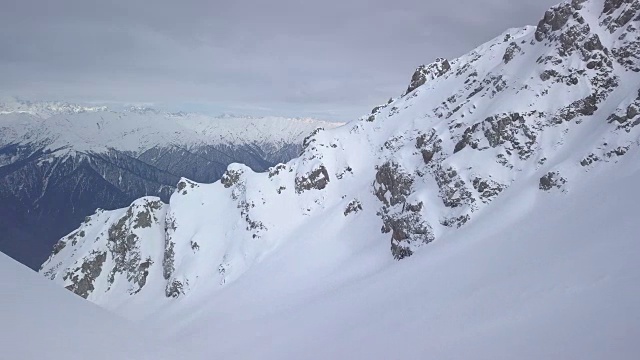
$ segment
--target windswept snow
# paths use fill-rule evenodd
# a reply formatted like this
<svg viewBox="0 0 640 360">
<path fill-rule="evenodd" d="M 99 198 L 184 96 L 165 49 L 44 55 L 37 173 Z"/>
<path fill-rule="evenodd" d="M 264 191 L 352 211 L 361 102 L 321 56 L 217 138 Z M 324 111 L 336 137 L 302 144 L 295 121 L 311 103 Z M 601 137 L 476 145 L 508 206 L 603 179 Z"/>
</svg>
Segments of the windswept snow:
<svg viewBox="0 0 640 360">
<path fill-rule="evenodd" d="M 120 359 L 162 359 L 177 358 L 175 353 L 168 352 L 151 334 L 150 329 L 144 329 L 143 324 L 133 324 L 102 309 L 43 279 L 31 270 L 0 253 L 0 286 L 2 293 L 0 300 L 0 334 L 2 341 L 1 358 L 15 360 L 44 360 L 103 359 L 107 360 Z"/>
</svg>

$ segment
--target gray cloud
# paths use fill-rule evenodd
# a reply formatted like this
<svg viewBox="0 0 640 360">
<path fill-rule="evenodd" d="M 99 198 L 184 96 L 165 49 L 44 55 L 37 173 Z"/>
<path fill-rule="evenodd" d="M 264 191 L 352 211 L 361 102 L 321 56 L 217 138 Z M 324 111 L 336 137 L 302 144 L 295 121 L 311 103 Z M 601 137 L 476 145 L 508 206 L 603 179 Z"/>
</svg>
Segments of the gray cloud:
<svg viewBox="0 0 640 360">
<path fill-rule="evenodd" d="M 559 0 L 453 0 L 449 1 L 407 0 L 386 1 L 376 0 L 273 1 L 139 0 L 90 1 L 86 0 L 0 0 L 2 7 L 0 14 L 0 94 L 30 98 L 87 102 L 139 102 L 222 111 L 292 115 L 310 115 L 348 121 L 391 96 L 398 95 L 405 87 L 414 68 L 437 57 L 456 57 L 512 27 L 535 24 L 547 8 Z"/>
</svg>

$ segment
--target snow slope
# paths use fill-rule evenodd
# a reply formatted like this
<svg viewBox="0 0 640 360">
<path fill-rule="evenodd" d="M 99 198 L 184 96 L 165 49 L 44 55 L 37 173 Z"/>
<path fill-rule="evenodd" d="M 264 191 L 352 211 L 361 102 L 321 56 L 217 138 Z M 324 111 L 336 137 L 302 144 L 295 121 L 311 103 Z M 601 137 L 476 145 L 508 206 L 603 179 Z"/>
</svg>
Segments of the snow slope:
<svg viewBox="0 0 640 360">
<path fill-rule="evenodd" d="M 0 285 L 2 292 L 0 299 L 0 327 L 2 338 L 2 358 L 18 360 L 45 359 L 117 359 L 164 359 L 157 350 L 162 347 L 140 326 L 127 322 L 90 303 L 86 302 L 66 291 L 46 281 L 29 269 L 0 253 Z"/>
<path fill-rule="evenodd" d="M 540 195 L 529 183 L 526 189 L 511 189 L 479 218 L 411 257 L 396 264 L 379 263 L 372 268 L 370 255 L 354 249 L 348 258 L 322 270 L 307 268 L 306 262 L 327 262 L 328 253 L 356 246 L 357 238 L 327 239 L 320 233 L 298 233 L 316 246 L 291 246 L 263 263 L 224 291 L 182 299 L 177 311 L 159 312 L 158 324 L 174 324 L 167 336 L 194 359 L 204 359 L 208 356 L 239 359 L 325 359 L 329 358 L 412 359 L 636 359 L 640 351 L 640 310 L 639 295 L 640 267 L 637 260 L 640 255 L 639 226 L 634 214 L 639 210 L 640 158 L 635 154 L 618 166 L 602 169 L 603 177 L 592 179 L 573 188 L 567 196 Z M 624 169 L 614 176 L 606 176 L 612 169 Z"/>
<path fill-rule="evenodd" d="M 636 283 L 640 274 L 638 234 L 640 227 L 634 219 L 640 194 L 635 185 L 640 178 L 640 1 L 574 0 L 551 8 L 537 26 L 510 30 L 458 59 L 437 61 L 417 69 L 406 92 L 361 119 L 332 130 L 318 131 L 305 140 L 302 156 L 258 174 L 243 165 L 231 164 L 220 181 L 209 185 L 181 179 L 168 205 L 148 196 L 123 209 L 98 212 L 60 242 L 40 272 L 85 298 L 129 318 L 153 323 L 170 342 L 195 359 L 210 356 L 237 358 L 532 358 L 637 358 L 638 315 Z"/>
</svg>

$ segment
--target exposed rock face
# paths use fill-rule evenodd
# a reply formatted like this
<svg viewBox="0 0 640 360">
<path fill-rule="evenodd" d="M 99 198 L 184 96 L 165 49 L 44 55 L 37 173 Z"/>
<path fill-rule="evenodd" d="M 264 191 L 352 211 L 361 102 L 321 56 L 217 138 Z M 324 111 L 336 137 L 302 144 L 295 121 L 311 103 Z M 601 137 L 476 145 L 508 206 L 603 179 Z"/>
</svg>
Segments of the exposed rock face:
<svg viewBox="0 0 640 360">
<path fill-rule="evenodd" d="M 522 49 L 517 43 L 513 42 L 512 42 L 506 50 L 504 55 L 503 56 L 503 61 L 506 65 L 507 64 L 515 57 L 517 53 L 521 53 Z"/>
<path fill-rule="evenodd" d="M 139 293 L 147 283 L 148 275 L 156 257 L 144 243 L 144 237 L 157 233 L 164 228 L 166 206 L 159 198 L 147 197 L 136 201 L 124 211 L 120 211 L 115 219 L 110 220 L 107 212 L 100 210 L 84 222 L 80 229 L 60 240 L 56 246 L 57 252 L 50 256 L 68 253 L 75 254 L 79 248 L 99 246 L 101 250 L 90 250 L 86 256 L 68 258 L 67 269 L 63 274 L 62 280 L 66 288 L 87 299 L 97 288 L 100 293 L 108 291 L 115 285 L 125 286 L 125 291 L 131 295 Z M 54 280 L 58 272 L 50 270 L 60 268 L 64 264 L 58 261 L 48 272 L 48 276 Z M 96 222 L 101 227 L 95 227 Z"/>
<path fill-rule="evenodd" d="M 306 137 L 303 139 L 302 148 L 304 150 L 308 148 L 314 141 L 315 143 L 315 139 L 314 137 L 319 133 L 325 129 L 323 128 L 318 128 L 313 131 Z"/>
<path fill-rule="evenodd" d="M 533 147 L 536 143 L 536 131 L 532 129 L 524 117 L 518 113 L 505 114 L 495 115 L 484 120 L 483 122 L 475 124 L 464 131 L 462 138 L 456 145 L 454 149 L 454 153 L 459 151 L 468 146 L 477 150 L 483 150 L 490 146 L 492 148 L 503 147 L 507 148 L 510 152 L 516 152 L 522 159 L 526 159 L 533 153 Z"/>
<path fill-rule="evenodd" d="M 168 213 L 165 218 L 165 237 L 163 259 L 162 263 L 163 269 L 163 277 L 166 281 L 170 279 L 175 269 L 175 249 L 174 251 L 175 243 L 173 240 L 173 235 L 177 227 L 176 220 L 171 213 Z"/>
<path fill-rule="evenodd" d="M 559 172 L 550 172 L 540 178 L 539 185 L 539 189 L 546 191 L 550 190 L 554 188 L 561 189 L 564 184 L 566 183 L 566 179 L 560 176 Z"/>
<path fill-rule="evenodd" d="M 639 89 L 635 98 L 629 105 L 620 107 L 612 114 L 611 114 L 607 120 L 609 123 L 613 123 L 617 125 L 619 129 L 629 132 L 636 126 L 640 124 L 640 89 Z"/>
<path fill-rule="evenodd" d="M 348 215 L 353 213 L 357 213 L 363 210 L 362 205 L 357 199 L 353 199 L 347 206 L 344 212 L 344 216 L 348 216 Z"/>
<path fill-rule="evenodd" d="M 472 183 L 475 190 L 479 193 L 479 197 L 482 202 L 487 203 L 491 202 L 494 198 L 498 196 L 507 186 L 490 179 L 484 179 L 477 177 L 474 178 Z"/>
<path fill-rule="evenodd" d="M 535 32 L 535 37 L 537 41 L 542 41 L 546 38 L 551 37 L 553 32 L 563 29 L 576 10 L 580 10 L 582 1 L 578 0 L 571 3 L 565 2 L 547 11 L 544 16 L 540 21 Z"/>
<path fill-rule="evenodd" d="M 242 174 L 242 171 L 238 170 L 236 170 L 228 169 L 223 175 L 221 179 L 221 183 L 223 184 L 225 188 L 229 188 L 238 183 Z"/>
<path fill-rule="evenodd" d="M 185 294 L 184 286 L 182 282 L 177 280 L 173 280 L 172 282 L 167 285 L 165 293 L 166 297 L 177 298 L 181 295 Z"/>
<path fill-rule="evenodd" d="M 153 262 L 150 258 L 143 258 L 140 241 L 142 240 L 135 230 L 149 228 L 153 226 L 160 226 L 163 219 L 161 211 L 165 205 L 158 199 L 152 200 L 145 198 L 141 202 L 135 203 L 128 208 L 126 214 L 117 222 L 109 227 L 108 232 L 107 247 L 115 264 L 110 271 L 108 279 L 110 285 L 114 282 L 117 274 L 121 274 L 125 275 L 128 282 L 132 284 L 130 290 L 134 293 L 139 292 L 146 283 L 146 278 L 148 274 L 148 269 Z"/>
<path fill-rule="evenodd" d="M 309 173 L 296 177 L 295 182 L 295 189 L 297 193 L 301 193 L 305 191 L 313 189 L 320 190 L 324 189 L 326 187 L 330 180 L 328 172 L 324 165 L 320 165 Z"/>
<path fill-rule="evenodd" d="M 411 188 L 413 184 L 413 178 L 401 170 L 398 164 L 389 162 L 387 162 L 378 168 L 374 189 L 375 189 L 375 193 L 379 200 L 387 206 L 394 206 L 399 204 L 403 204 L 406 202 L 406 198 L 411 192 Z"/>
<path fill-rule="evenodd" d="M 411 82 L 405 93 L 407 94 L 413 91 L 427 82 L 436 78 L 440 77 L 449 71 L 451 68 L 449 61 L 443 58 L 437 58 L 436 61 L 428 65 L 422 65 L 416 69 L 411 79 Z"/>
<path fill-rule="evenodd" d="M 415 249 L 434 240 L 433 232 L 430 225 L 421 217 L 420 213 L 423 209 L 423 202 L 414 204 L 408 203 L 407 199 L 411 194 L 414 180 L 412 176 L 403 171 L 397 163 L 386 162 L 378 168 L 374 185 L 374 192 L 376 196 L 384 205 L 378 214 L 383 222 L 382 233 L 391 233 L 391 252 L 395 259 L 399 260 L 412 255 Z"/>
<path fill-rule="evenodd" d="M 106 253 L 91 252 L 78 267 L 73 270 L 66 273 L 63 279 L 71 283 L 65 287 L 69 290 L 86 299 L 94 289 L 94 285 L 93 284 L 97 277 L 101 274 L 103 265 L 106 259 Z"/>
</svg>

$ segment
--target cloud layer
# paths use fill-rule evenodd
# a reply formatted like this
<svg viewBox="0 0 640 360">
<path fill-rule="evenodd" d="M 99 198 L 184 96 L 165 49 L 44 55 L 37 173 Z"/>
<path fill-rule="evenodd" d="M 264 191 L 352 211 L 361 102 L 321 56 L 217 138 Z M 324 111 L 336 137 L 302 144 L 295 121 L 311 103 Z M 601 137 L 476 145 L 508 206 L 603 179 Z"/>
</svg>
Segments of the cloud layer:
<svg viewBox="0 0 640 360">
<path fill-rule="evenodd" d="M 262 1 L 151 0 L 103 1 L 75 0 L 3 0 L 0 17 L 0 95 L 12 95 L 26 98 L 88 102 L 152 103 L 199 110 L 315 116 L 339 120 L 351 120 L 391 96 L 398 95 L 406 86 L 414 68 L 437 57 L 456 57 L 512 27 L 535 24 L 547 8 L 559 0 L 453 0 L 449 1 L 409 0 L 343 0 L 305 1 L 284 0 Z"/>
</svg>

